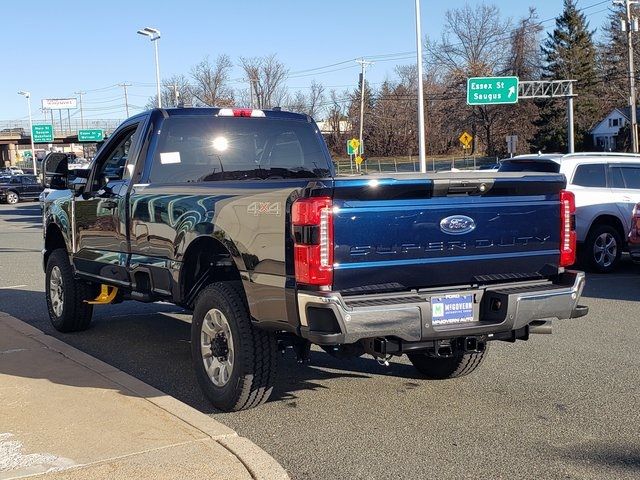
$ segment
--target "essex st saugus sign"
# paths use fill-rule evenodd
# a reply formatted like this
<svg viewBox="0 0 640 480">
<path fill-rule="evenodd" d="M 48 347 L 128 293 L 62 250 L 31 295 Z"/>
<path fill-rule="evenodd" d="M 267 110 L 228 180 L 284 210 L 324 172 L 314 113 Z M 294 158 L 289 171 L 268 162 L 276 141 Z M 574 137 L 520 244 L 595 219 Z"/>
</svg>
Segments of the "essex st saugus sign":
<svg viewBox="0 0 640 480">
<path fill-rule="evenodd" d="M 474 105 L 509 104 L 514 104 L 518 102 L 518 89 L 519 81 L 518 77 L 474 77 L 467 80 L 467 105 Z"/>
</svg>

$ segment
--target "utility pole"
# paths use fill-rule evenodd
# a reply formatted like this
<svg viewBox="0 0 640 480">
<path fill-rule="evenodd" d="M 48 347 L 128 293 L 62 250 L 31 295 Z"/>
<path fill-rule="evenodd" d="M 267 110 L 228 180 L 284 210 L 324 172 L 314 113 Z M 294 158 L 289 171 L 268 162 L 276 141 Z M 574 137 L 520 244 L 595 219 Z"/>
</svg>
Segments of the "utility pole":
<svg viewBox="0 0 640 480">
<path fill-rule="evenodd" d="M 128 98 L 127 87 L 131 86 L 133 84 L 127 83 L 123 83 L 118 85 L 124 88 L 124 97 L 126 113 L 126 116 L 128 119 L 129 115 L 129 111 Z"/>
<path fill-rule="evenodd" d="M 635 76 L 634 60 L 633 37 L 633 33 L 638 31 L 638 19 L 632 16 L 631 6 L 640 2 L 637 0 L 614 0 L 614 4 L 620 5 L 624 5 L 626 10 L 626 18 L 622 20 L 622 31 L 627 33 L 629 73 L 629 82 L 630 94 L 629 101 L 631 121 L 631 136 L 633 153 L 638 153 L 639 150 L 638 139 L 636 103 Z"/>
<path fill-rule="evenodd" d="M 361 65 L 360 84 L 361 91 L 360 114 L 359 137 L 359 142 L 360 148 L 364 153 L 363 138 L 363 133 L 364 111 L 364 102 L 365 80 L 365 74 L 366 68 L 374 63 L 366 61 L 363 58 L 355 61 Z"/>
<path fill-rule="evenodd" d="M 425 127 L 424 95 L 423 74 L 422 42 L 421 27 L 421 15 L 420 0 L 415 0 L 416 32 L 417 59 L 418 87 L 418 115 L 419 151 L 420 169 L 421 173 L 426 173 L 427 169 L 426 164 L 426 150 Z M 434 160 L 434 172 L 435 170 L 435 158 Z"/>
<path fill-rule="evenodd" d="M 84 128 L 83 108 L 82 99 L 83 95 L 87 92 L 80 91 L 76 92 L 73 92 L 79 96 L 80 119 L 81 125 L 81 129 L 85 129 Z"/>
</svg>

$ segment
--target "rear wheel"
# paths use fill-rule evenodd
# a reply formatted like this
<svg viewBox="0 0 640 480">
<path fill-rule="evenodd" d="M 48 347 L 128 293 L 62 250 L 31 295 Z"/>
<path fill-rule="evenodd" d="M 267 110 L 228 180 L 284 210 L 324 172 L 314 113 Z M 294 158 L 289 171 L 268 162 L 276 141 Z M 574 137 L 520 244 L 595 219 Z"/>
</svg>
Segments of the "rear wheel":
<svg viewBox="0 0 640 480">
<path fill-rule="evenodd" d="M 92 305 L 85 302 L 91 299 L 93 290 L 91 285 L 74 278 L 73 271 L 68 259 L 67 252 L 63 249 L 56 249 L 50 255 L 47 263 L 46 276 L 46 299 L 51 323 L 59 332 L 71 332 L 84 330 L 89 327 L 91 321 L 93 309 Z"/>
<path fill-rule="evenodd" d="M 621 256 L 622 250 L 622 239 L 617 229 L 609 225 L 595 225 L 590 231 L 585 242 L 583 254 L 584 261 L 591 270 L 602 273 L 607 273 L 612 271 L 616 268 Z"/>
<path fill-rule="evenodd" d="M 474 353 L 457 353 L 450 357 L 436 357 L 424 354 L 408 354 L 408 357 L 416 369 L 428 379 L 449 379 L 464 376 L 469 374 L 478 368 L 484 359 L 487 351 L 485 347 L 485 351 Z"/>
<path fill-rule="evenodd" d="M 13 191 L 9 191 L 6 195 L 6 200 L 8 204 L 16 204 L 19 202 L 20 198 L 18 193 Z"/>
<path fill-rule="evenodd" d="M 244 297 L 239 286 L 230 282 L 219 282 L 208 286 L 198 296 L 194 309 L 191 334 L 192 360 L 200 386 L 207 397 L 216 408 L 226 411 L 236 411 L 252 408 L 263 403 L 269 398 L 275 377 L 277 349 L 275 335 L 258 329 L 253 326 Z"/>
</svg>

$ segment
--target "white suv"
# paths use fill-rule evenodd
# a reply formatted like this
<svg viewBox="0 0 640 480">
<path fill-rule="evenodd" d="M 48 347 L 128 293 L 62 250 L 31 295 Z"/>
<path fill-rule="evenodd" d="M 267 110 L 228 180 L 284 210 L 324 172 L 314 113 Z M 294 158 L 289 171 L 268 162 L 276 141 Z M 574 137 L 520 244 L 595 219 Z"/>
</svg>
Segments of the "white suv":
<svg viewBox="0 0 640 480">
<path fill-rule="evenodd" d="M 622 251 L 627 249 L 626 240 L 631 227 L 633 209 L 640 200 L 640 155 L 613 153 L 575 153 L 577 154 L 523 155 L 501 161 L 500 171 L 530 171 L 563 173 L 567 179 L 567 189 L 573 192 L 576 198 L 576 228 L 579 245 L 579 253 L 584 263 L 599 272 L 608 272 L 614 269 L 619 261 Z"/>
</svg>

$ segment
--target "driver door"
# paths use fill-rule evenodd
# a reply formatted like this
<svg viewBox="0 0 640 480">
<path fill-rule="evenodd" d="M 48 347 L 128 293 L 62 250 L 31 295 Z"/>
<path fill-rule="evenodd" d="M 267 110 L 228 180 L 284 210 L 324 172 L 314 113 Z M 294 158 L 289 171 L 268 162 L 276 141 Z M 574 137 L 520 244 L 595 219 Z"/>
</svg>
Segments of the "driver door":
<svg viewBox="0 0 640 480">
<path fill-rule="evenodd" d="M 126 198 L 135 164 L 141 147 L 140 136 L 143 120 L 126 123 L 120 127 L 98 153 L 83 193 L 75 198 L 75 209 L 76 253 L 74 257 L 74 263 L 81 272 L 115 284 L 128 285 L 130 281 L 125 266 L 127 261 L 128 249 L 126 226 Z"/>
</svg>

